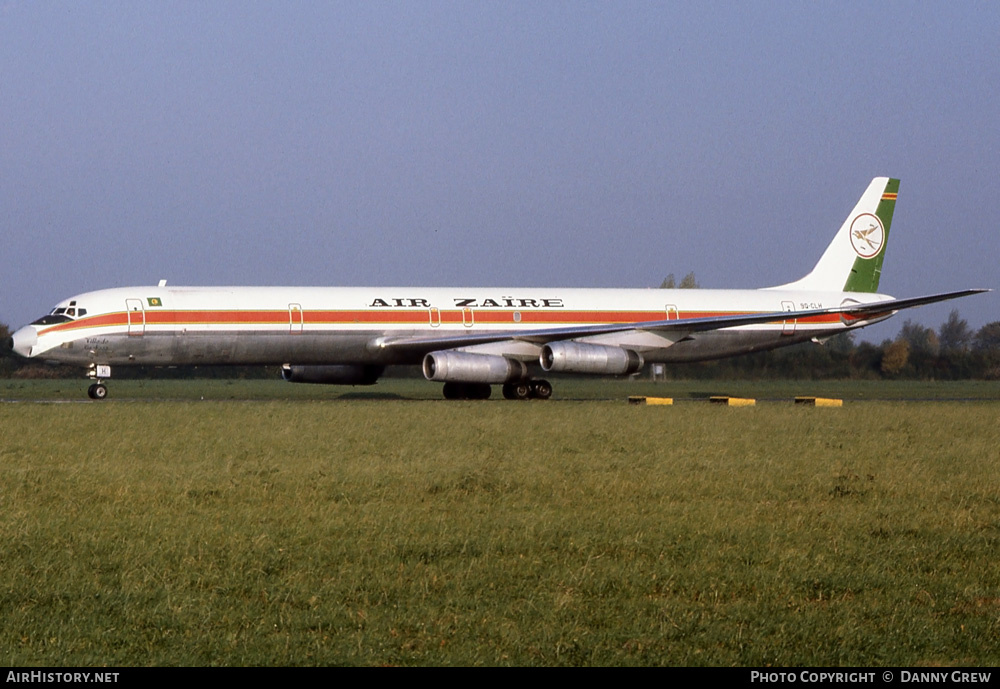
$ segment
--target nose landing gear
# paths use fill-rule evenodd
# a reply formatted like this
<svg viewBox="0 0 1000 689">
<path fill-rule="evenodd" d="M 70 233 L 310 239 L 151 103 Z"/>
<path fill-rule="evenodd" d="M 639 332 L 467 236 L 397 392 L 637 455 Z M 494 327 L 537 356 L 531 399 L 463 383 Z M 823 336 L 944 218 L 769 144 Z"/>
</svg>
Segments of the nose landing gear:
<svg viewBox="0 0 1000 689">
<path fill-rule="evenodd" d="M 87 374 L 89 378 L 96 381 L 88 387 L 88 396 L 94 400 L 104 400 L 108 394 L 107 386 L 101 380 L 111 377 L 111 366 L 91 364 Z"/>
</svg>

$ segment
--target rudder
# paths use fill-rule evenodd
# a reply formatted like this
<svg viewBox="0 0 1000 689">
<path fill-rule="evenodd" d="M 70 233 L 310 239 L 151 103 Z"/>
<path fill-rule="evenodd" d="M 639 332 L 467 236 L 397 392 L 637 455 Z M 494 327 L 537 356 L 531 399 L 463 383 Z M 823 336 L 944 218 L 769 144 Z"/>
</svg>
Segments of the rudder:
<svg viewBox="0 0 1000 689">
<path fill-rule="evenodd" d="M 843 291 L 858 292 L 877 292 L 891 223 L 898 193 L 899 179 L 888 179 L 882 193 L 873 218 L 864 214 L 856 216 L 852 222 L 851 231 L 852 245 L 858 255 L 855 259 L 849 276 L 843 287 Z M 881 234 L 881 241 L 874 244 L 874 248 L 868 244 L 869 236 Z"/>
</svg>

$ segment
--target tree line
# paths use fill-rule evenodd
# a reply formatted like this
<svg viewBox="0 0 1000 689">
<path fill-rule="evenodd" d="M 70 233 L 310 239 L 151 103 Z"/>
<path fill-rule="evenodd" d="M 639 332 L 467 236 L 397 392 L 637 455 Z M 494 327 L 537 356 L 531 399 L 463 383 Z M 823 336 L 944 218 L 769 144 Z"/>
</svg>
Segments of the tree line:
<svg viewBox="0 0 1000 689">
<path fill-rule="evenodd" d="M 676 379 L 695 378 L 786 379 L 882 379 L 949 380 L 969 379 L 1000 380 L 1000 321 L 989 323 L 975 332 L 957 310 L 953 310 L 937 330 L 909 320 L 904 321 L 897 336 L 877 344 L 856 340 L 857 331 L 841 333 L 819 344 L 809 342 L 785 348 L 714 361 L 666 366 L 665 376 Z"/>
<path fill-rule="evenodd" d="M 890 379 L 945 380 L 971 379 L 1000 380 L 1000 321 L 990 322 L 975 332 L 957 310 L 953 310 L 937 330 L 909 320 L 904 321 L 898 335 L 879 344 L 856 340 L 856 332 L 841 333 L 820 344 L 806 343 L 780 349 L 707 362 L 666 365 L 664 374 L 670 379 L 707 379 Z M 24 361 L 14 355 L 6 345 L 12 332 L 5 323 L 0 325 L 0 378 L 72 378 L 81 376 L 79 368 L 64 366 L 50 366 Z M 124 376 L 183 377 L 272 377 L 278 375 L 276 367 L 214 367 L 159 369 L 144 367 L 133 370 L 124 367 L 120 369 Z"/>
</svg>

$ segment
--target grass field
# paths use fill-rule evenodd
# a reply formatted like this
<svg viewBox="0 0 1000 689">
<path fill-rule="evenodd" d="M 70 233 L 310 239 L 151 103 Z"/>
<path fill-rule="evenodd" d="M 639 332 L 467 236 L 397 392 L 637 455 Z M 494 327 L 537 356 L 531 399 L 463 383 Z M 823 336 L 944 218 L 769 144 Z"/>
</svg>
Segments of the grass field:
<svg viewBox="0 0 1000 689">
<path fill-rule="evenodd" d="M 576 388 L 560 380 L 556 393 L 579 399 L 544 403 L 456 402 L 409 398 L 438 395 L 437 386 L 407 380 L 371 389 L 375 399 L 341 398 L 345 391 L 284 384 L 280 391 L 308 390 L 309 399 L 262 400 L 268 382 L 118 381 L 107 402 L 0 404 L 0 616 L 0 662 L 11 665 L 506 665 L 995 665 L 1000 663 L 1000 570 L 994 565 L 1000 542 L 1000 409 L 994 384 L 968 388 L 841 388 L 847 399 L 978 398 L 970 402 L 849 401 L 842 409 L 805 408 L 778 401 L 735 410 L 692 401 L 715 391 L 777 399 L 830 392 L 799 384 L 795 390 L 699 382 L 670 393 L 689 401 L 672 407 L 629 407 L 623 394 L 664 394 L 670 387 Z M 81 381 L 1 382 L 3 399 L 82 398 Z"/>
</svg>

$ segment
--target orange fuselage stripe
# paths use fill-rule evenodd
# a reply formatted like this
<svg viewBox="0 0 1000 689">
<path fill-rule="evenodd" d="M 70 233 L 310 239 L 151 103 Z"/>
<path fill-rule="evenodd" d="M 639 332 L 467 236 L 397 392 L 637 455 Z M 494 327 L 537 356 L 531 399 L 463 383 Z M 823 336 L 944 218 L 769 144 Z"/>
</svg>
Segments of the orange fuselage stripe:
<svg viewBox="0 0 1000 689">
<path fill-rule="evenodd" d="M 86 317 L 44 329 L 40 334 L 117 326 L 185 326 L 230 325 L 288 326 L 301 324 L 305 326 L 344 325 L 429 325 L 431 316 L 427 309 L 357 310 L 319 310 L 295 312 L 295 319 L 291 317 L 288 310 L 238 310 L 188 311 L 155 309 L 145 311 L 145 320 L 136 312 L 123 311 Z M 435 310 L 434 323 L 444 325 L 461 325 L 474 321 L 478 325 L 586 325 L 639 323 L 667 320 L 665 311 L 559 310 L 530 311 L 475 309 L 471 313 L 461 310 Z M 724 312 L 688 311 L 678 321 L 690 318 L 707 318 L 751 314 L 752 312 Z M 823 314 L 794 320 L 800 323 L 820 324 L 840 322 L 839 314 Z M 515 313 L 520 313 L 520 321 L 515 321 Z"/>
</svg>

